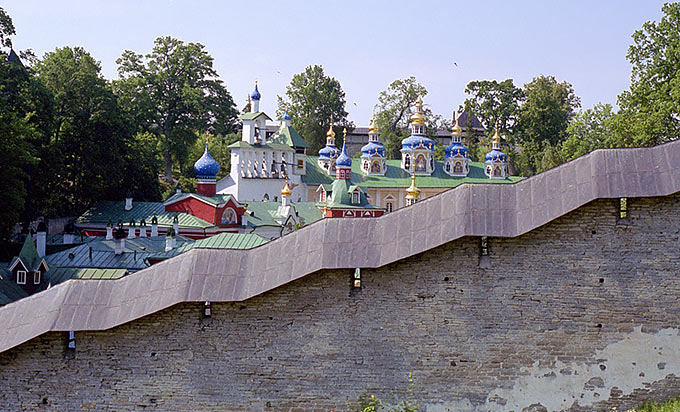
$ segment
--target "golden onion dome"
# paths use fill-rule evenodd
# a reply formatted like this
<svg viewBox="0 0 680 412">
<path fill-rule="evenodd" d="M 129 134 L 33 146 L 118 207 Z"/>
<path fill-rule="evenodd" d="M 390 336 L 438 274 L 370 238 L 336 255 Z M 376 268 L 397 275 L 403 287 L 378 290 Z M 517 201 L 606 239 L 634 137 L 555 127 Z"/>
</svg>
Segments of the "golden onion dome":
<svg viewBox="0 0 680 412">
<path fill-rule="evenodd" d="M 501 139 L 498 129 L 496 129 L 495 133 L 492 139 L 492 142 L 495 143 L 500 143 Z"/>
<path fill-rule="evenodd" d="M 288 180 L 286 180 L 286 182 L 284 186 L 281 190 L 281 196 L 284 197 L 289 197 L 292 195 L 292 191 L 289 184 Z"/>
<path fill-rule="evenodd" d="M 379 132 L 379 130 L 377 125 L 375 122 L 375 116 L 372 116 L 372 117 L 369 124 L 369 133 L 372 134 L 378 134 Z"/>
<path fill-rule="evenodd" d="M 462 134 L 462 129 L 459 125 L 457 117 L 456 119 L 454 113 L 455 123 L 452 129 L 452 134 L 457 135 L 458 135 Z"/>
<path fill-rule="evenodd" d="M 326 134 L 327 137 L 335 137 L 335 134 L 333 130 L 333 119 L 332 114 L 330 120 L 330 125 L 328 130 Z"/>
<path fill-rule="evenodd" d="M 416 175 L 412 174 L 411 179 L 411 186 L 406 189 L 406 199 L 409 199 L 414 200 L 419 198 L 421 192 L 419 188 L 416 187 L 415 182 L 415 176 Z"/>
<path fill-rule="evenodd" d="M 423 102 L 421 97 L 418 97 L 417 101 L 416 102 L 416 113 L 411 116 L 411 120 L 413 124 L 420 125 L 424 125 L 426 118 L 422 111 L 422 106 Z"/>
</svg>

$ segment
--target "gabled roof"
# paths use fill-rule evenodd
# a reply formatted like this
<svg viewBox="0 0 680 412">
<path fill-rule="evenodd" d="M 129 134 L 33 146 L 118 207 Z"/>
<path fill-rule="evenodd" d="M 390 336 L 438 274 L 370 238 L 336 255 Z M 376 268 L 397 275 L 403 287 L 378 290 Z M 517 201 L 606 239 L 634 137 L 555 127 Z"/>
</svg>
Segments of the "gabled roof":
<svg viewBox="0 0 680 412">
<path fill-rule="evenodd" d="M 484 163 L 476 162 L 469 162 L 470 172 L 467 177 L 457 177 L 446 174 L 443 168 L 444 163 L 440 161 L 435 161 L 435 170 L 431 176 L 418 176 L 418 188 L 450 188 L 458 186 L 464 183 L 481 183 L 504 184 L 513 183 L 525 179 L 524 177 L 510 176 L 505 179 L 490 179 L 484 174 L 485 167 Z M 410 174 L 401 169 L 401 159 L 386 160 L 386 172 L 384 176 L 376 175 L 365 175 L 361 169 L 360 162 L 353 162 L 351 179 L 353 183 L 365 190 L 369 188 L 407 188 L 411 185 Z M 330 175 L 318 166 L 318 156 L 311 156 L 307 155 L 306 174 L 301 176 L 303 182 L 309 185 L 330 184 L 334 181 L 334 177 Z"/>
<path fill-rule="evenodd" d="M 228 194 L 217 194 L 213 196 L 206 196 L 201 194 L 195 193 L 176 193 L 166 200 L 163 204 L 166 205 L 172 204 L 187 198 L 195 198 L 199 200 L 215 206 L 219 206 L 227 203 L 231 198 L 237 206 L 244 206 L 236 200 L 232 195 Z"/>
<path fill-rule="evenodd" d="M 172 227 L 174 217 L 177 216 L 180 227 L 204 229 L 215 226 L 211 223 L 185 212 L 166 212 L 164 203 L 160 202 L 134 202 L 131 210 L 125 210 L 125 201 L 101 201 L 96 204 L 77 219 L 76 224 L 107 224 L 110 220 L 114 225 L 120 221 L 127 225 L 133 219 L 137 224 L 143 219 L 149 227 L 153 216 L 157 217 L 159 227 Z"/>
<path fill-rule="evenodd" d="M 680 140 L 652 148 L 599 150 L 512 185 L 478 184 L 457 187 L 377 218 L 357 219 L 326 219 L 250 250 L 193 250 L 134 274 L 114 281 L 70 281 L 0 308 L 0 324 L 5 328 L 0 337 L 0 353 L 51 331 L 84 331 L 109 329 L 160 311 L 182 302 L 237 302 L 246 300 L 324 269 L 377 268 L 414 256 L 466 236 L 516 237 L 540 227 L 597 199 L 665 196 L 680 192 Z M 423 216 L 428 216 L 428 225 L 447 229 L 428 231 L 425 237 L 411 230 L 412 223 L 422 221 Z M 22 314 L 32 313 L 36 307 L 41 308 L 41 317 L 28 323 Z M 410 240 L 396 247 L 395 240 L 403 231 Z M 482 208 L 475 199 L 500 199 L 504 201 L 490 201 Z M 353 234 L 351 245 L 337 234 Z"/>
<path fill-rule="evenodd" d="M 10 52 L 8 56 L 7 61 L 13 63 L 20 65 L 23 69 L 25 67 L 21 60 L 14 50 L 15 49 L 10 49 Z"/>
<path fill-rule="evenodd" d="M 329 209 L 381 209 L 369 203 L 364 192 L 356 185 L 349 180 L 343 179 L 336 179 L 333 183 L 331 189 L 331 194 L 327 196 L 325 201 L 318 203 L 318 205 Z M 357 189 L 359 189 L 359 203 L 352 203 L 352 193 Z"/>
<path fill-rule="evenodd" d="M 256 234 L 244 233 L 221 233 L 216 235 L 185 244 L 179 247 L 166 252 L 158 253 L 148 258 L 151 260 L 164 260 L 181 254 L 195 248 L 206 249 L 250 249 L 268 242 L 269 240 Z"/>
<path fill-rule="evenodd" d="M 465 129 L 470 128 L 482 131 L 486 130 L 476 116 L 467 111 L 463 111 L 458 117 L 458 124 L 461 128 Z"/>
<path fill-rule="evenodd" d="M 18 255 L 19 256 L 14 257 L 10 263 L 9 268 L 13 269 L 18 260 L 24 266 L 28 270 L 37 270 L 43 261 L 43 259 L 39 256 L 34 242 L 31 235 L 27 235 L 24 243 Z"/>
<path fill-rule="evenodd" d="M 281 126 L 277 134 L 271 139 L 271 143 L 277 144 L 281 144 L 286 145 L 290 147 L 310 148 L 309 144 L 290 126 Z"/>
<path fill-rule="evenodd" d="M 247 209 L 250 213 L 247 218 L 247 227 L 253 227 L 272 226 L 279 227 L 282 225 L 275 220 L 278 216 L 278 210 L 282 203 L 271 201 L 265 202 L 251 202 L 247 204 Z M 315 207 L 313 202 L 291 202 L 291 205 L 295 210 L 299 216 L 303 218 L 305 224 L 310 224 L 323 218 L 321 212 Z"/>
<path fill-rule="evenodd" d="M 263 112 L 250 112 L 241 116 L 240 119 L 245 120 L 254 120 L 260 117 L 260 116 L 264 116 L 266 119 L 271 121 L 272 119 L 267 115 Z"/>
</svg>

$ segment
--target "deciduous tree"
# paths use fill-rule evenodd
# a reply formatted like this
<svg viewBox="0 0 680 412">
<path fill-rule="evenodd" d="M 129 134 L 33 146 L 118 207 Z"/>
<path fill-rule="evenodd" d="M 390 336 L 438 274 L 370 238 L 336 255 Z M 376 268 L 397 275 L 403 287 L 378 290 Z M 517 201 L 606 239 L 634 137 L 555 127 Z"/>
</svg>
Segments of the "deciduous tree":
<svg viewBox="0 0 680 412">
<path fill-rule="evenodd" d="M 418 82 L 414 76 L 393 81 L 386 90 L 380 92 L 375 109 L 376 122 L 379 128 L 381 139 L 385 144 L 389 158 L 400 158 L 401 140 L 409 135 L 409 125 L 413 107 L 418 98 L 426 96 L 428 92 L 424 86 Z M 438 128 L 443 127 L 450 127 L 450 123 L 441 116 L 433 113 L 426 104 L 423 109 L 427 119 L 426 127 L 428 135 L 434 137 Z"/>
<path fill-rule="evenodd" d="M 120 80 L 114 85 L 123 106 L 137 127 L 137 132 L 148 132 L 154 134 L 159 139 L 163 156 L 164 172 L 166 180 L 171 181 L 173 177 L 173 166 L 185 164 L 190 146 L 194 143 L 199 133 L 210 131 L 214 133 L 230 133 L 237 124 L 237 111 L 232 98 L 213 67 L 213 59 L 205 50 L 204 46 L 198 43 L 187 43 L 171 37 L 158 37 L 150 54 L 143 56 L 127 49 L 117 61 Z"/>
<path fill-rule="evenodd" d="M 497 127 L 502 135 L 510 135 L 513 133 L 519 112 L 520 106 L 524 98 L 524 92 L 515 86 L 512 79 L 507 79 L 501 82 L 490 80 L 472 81 L 466 86 L 465 93 L 473 96 L 465 100 L 464 105 L 465 109 L 476 116 L 491 135 Z"/>
<path fill-rule="evenodd" d="M 680 133 L 680 3 L 675 2 L 666 4 L 662 7 L 663 15 L 659 22 L 649 21 L 643 24 L 642 29 L 633 32 L 633 44 L 628 48 L 627 58 L 632 65 L 630 89 L 622 93 L 618 99 L 620 114 L 619 125 L 623 131 L 621 144 L 627 146 L 642 146 L 653 145 L 677 139 Z"/>
<path fill-rule="evenodd" d="M 326 144 L 326 132 L 329 128 L 331 115 L 336 126 L 335 131 L 337 137 L 342 136 L 341 131 L 344 126 L 351 131 L 353 124 L 347 120 L 348 114 L 345 110 L 345 94 L 340 83 L 337 79 L 326 75 L 321 65 L 312 65 L 306 67 L 304 71 L 294 75 L 286 89 L 285 99 L 281 96 L 277 96 L 278 108 L 276 115 L 280 117 L 287 109 L 292 118 L 291 124 L 306 141 L 310 146 L 309 152 L 315 153 Z"/>
</svg>

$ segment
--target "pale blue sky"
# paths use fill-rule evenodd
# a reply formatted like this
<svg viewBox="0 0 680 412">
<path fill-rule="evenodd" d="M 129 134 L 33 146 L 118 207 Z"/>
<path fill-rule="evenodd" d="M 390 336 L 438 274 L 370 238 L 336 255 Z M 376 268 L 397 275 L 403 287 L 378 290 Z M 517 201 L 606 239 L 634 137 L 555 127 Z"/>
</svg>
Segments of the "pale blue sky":
<svg viewBox="0 0 680 412">
<path fill-rule="evenodd" d="M 512 78 L 519 87 L 539 74 L 554 75 L 558 80 L 571 82 L 585 109 L 599 102 L 616 104 L 616 95 L 629 86 L 630 67 L 625 57 L 632 33 L 648 20 L 660 20 L 663 1 L 652 0 L 636 1 L 412 1 L 222 1 L 58 1 L 4 0 L 2 6 L 13 18 L 17 31 L 14 41 L 15 49 L 32 48 L 39 56 L 61 46 L 82 46 L 101 62 L 106 78 L 117 78 L 116 60 L 126 48 L 143 54 L 149 52 L 156 37 L 170 35 L 185 41 L 200 42 L 214 58 L 217 71 L 241 109 L 257 77 L 262 95 L 261 108 L 272 116 L 276 111 L 276 94 L 282 95 L 292 76 L 311 64 L 321 64 L 327 73 L 340 81 L 346 94 L 348 116 L 358 125 L 367 124 L 379 93 L 393 80 L 413 75 L 430 91 L 424 100 L 436 112 L 450 119 L 452 111 L 465 99 L 464 88 L 470 80 Z"/>
</svg>

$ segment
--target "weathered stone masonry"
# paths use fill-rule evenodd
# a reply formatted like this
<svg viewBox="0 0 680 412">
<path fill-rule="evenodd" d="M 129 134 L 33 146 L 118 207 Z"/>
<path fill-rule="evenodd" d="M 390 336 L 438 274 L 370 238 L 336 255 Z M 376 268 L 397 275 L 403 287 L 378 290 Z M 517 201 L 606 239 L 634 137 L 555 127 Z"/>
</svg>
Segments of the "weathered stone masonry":
<svg viewBox="0 0 680 412">
<path fill-rule="evenodd" d="M 62 411 L 67 410 L 214 410 L 227 411 L 342 410 L 365 391 L 389 398 L 390 394 L 406 396 L 408 373 L 413 373 L 415 384 L 414 398 L 429 411 L 521 410 L 534 404 L 534 410 L 606 410 L 627 408 L 646 398 L 660 399 L 680 395 L 680 276 L 679 249 L 680 195 L 629 200 L 629 219 L 618 220 L 618 199 L 597 200 L 518 238 L 490 238 L 489 267 L 479 268 L 479 237 L 466 237 L 381 268 L 362 270 L 362 290 L 351 292 L 351 270 L 323 270 L 242 302 L 214 303 L 211 319 L 201 320 L 201 303 L 185 303 L 106 331 L 76 332 L 77 346 L 74 357 L 65 356 L 64 333 L 51 332 L 0 354 L 0 410 Z"/>
</svg>

